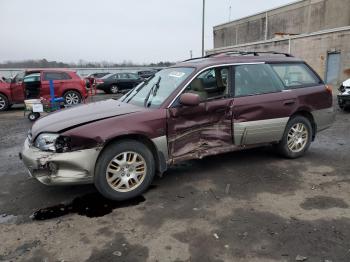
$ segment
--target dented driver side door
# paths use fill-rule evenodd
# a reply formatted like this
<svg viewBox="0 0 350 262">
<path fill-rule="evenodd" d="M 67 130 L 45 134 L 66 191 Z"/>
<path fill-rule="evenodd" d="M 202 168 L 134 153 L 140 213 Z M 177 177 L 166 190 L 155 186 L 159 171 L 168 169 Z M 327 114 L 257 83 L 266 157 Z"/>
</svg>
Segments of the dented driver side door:
<svg viewBox="0 0 350 262">
<path fill-rule="evenodd" d="M 207 99 L 203 101 L 197 106 L 185 106 L 178 104 L 168 109 L 167 123 L 168 125 L 168 141 L 170 157 L 174 163 L 184 160 L 189 159 L 201 158 L 208 155 L 211 155 L 225 147 L 233 145 L 232 125 L 233 109 L 233 98 L 228 94 L 222 94 L 222 96 Z M 219 87 L 222 92 L 226 92 L 231 87 Z M 218 85 L 223 84 L 218 81 Z M 230 84 L 226 81 L 226 85 Z"/>
</svg>

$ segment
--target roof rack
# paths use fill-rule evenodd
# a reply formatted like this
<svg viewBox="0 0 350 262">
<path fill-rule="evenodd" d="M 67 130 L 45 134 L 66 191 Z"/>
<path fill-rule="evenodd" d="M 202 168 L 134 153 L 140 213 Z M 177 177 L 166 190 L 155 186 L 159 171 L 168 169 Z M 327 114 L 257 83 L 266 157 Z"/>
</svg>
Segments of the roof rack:
<svg viewBox="0 0 350 262">
<path fill-rule="evenodd" d="M 182 61 L 184 62 L 201 59 L 205 58 L 216 57 L 226 56 L 235 55 L 243 55 L 241 56 L 247 55 L 260 56 L 260 54 L 268 54 L 279 55 L 283 55 L 287 57 L 292 57 L 294 56 L 288 53 L 285 53 L 273 51 L 246 51 L 232 50 L 234 51 L 230 51 L 217 53 L 210 54 L 202 57 L 198 57 L 189 59 Z"/>
<path fill-rule="evenodd" d="M 278 52 L 274 51 L 244 51 L 235 50 L 231 51 L 223 52 L 218 53 L 210 54 L 204 57 L 212 57 L 224 55 L 247 55 L 260 56 L 260 54 L 268 54 L 279 55 L 283 55 L 287 57 L 293 57 L 291 54 L 287 53 Z"/>
</svg>

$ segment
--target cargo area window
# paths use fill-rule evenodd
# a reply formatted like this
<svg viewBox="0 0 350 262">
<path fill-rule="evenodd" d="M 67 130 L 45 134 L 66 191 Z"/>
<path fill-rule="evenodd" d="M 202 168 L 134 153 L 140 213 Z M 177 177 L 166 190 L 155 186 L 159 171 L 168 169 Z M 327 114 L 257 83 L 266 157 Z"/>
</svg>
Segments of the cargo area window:
<svg viewBox="0 0 350 262">
<path fill-rule="evenodd" d="M 249 64 L 243 65 L 235 66 L 234 73 L 234 82 L 235 96 L 237 97 L 255 95 L 279 92 L 283 90 L 283 85 L 269 65 L 263 64 Z"/>
<path fill-rule="evenodd" d="M 305 64 L 301 63 L 294 63 L 292 64 L 271 64 L 272 69 L 274 70 L 283 83 L 285 87 L 285 89 L 290 89 L 314 85 L 321 83 L 321 81 Z"/>
<path fill-rule="evenodd" d="M 47 81 L 54 80 L 67 80 L 72 78 L 66 73 L 62 72 L 44 72 L 44 75 L 43 80 Z"/>
</svg>

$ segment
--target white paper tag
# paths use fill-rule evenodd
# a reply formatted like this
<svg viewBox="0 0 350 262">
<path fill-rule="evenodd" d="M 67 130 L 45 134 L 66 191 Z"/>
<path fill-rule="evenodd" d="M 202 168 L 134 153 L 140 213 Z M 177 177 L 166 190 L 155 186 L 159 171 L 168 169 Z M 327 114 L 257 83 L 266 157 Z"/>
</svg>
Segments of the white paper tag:
<svg viewBox="0 0 350 262">
<path fill-rule="evenodd" d="M 33 104 L 32 111 L 35 112 L 43 112 L 43 105 L 41 104 Z"/>
<path fill-rule="evenodd" d="M 174 71 L 170 73 L 169 76 L 172 77 L 180 78 L 184 76 L 185 74 L 186 73 Z"/>
</svg>

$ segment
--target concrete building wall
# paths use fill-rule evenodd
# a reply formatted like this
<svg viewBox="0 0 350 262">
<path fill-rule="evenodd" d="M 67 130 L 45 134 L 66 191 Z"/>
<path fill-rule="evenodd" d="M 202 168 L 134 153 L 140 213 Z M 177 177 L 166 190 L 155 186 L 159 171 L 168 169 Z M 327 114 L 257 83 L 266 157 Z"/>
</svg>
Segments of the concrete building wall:
<svg viewBox="0 0 350 262">
<path fill-rule="evenodd" d="M 339 74 L 336 81 L 332 82 L 332 84 L 337 85 L 341 82 L 350 77 L 350 26 L 337 30 L 339 31 L 330 30 L 303 36 L 296 36 L 290 39 L 276 39 L 245 44 L 243 44 L 214 49 L 207 52 L 209 54 L 234 50 L 261 51 L 274 51 L 286 53 L 290 53 L 295 56 L 303 59 L 315 69 L 324 80 L 326 75 L 328 54 L 339 53 L 340 57 Z"/>
<path fill-rule="evenodd" d="M 214 48 L 266 40 L 274 38 L 276 33 L 302 34 L 350 25 L 350 0 L 303 0 L 278 8 L 274 9 L 251 16 L 220 25 L 214 27 Z"/>
</svg>

